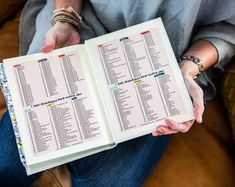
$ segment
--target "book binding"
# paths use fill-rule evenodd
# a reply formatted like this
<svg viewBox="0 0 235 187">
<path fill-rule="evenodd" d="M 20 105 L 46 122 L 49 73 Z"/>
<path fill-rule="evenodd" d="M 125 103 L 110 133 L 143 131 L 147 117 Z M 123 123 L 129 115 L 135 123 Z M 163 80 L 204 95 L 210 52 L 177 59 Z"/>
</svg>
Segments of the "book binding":
<svg viewBox="0 0 235 187">
<path fill-rule="evenodd" d="M 1 88 L 4 94 L 5 101 L 7 105 L 8 110 L 12 123 L 12 125 L 16 141 L 16 143 L 18 150 L 21 162 L 22 162 L 25 167 L 26 165 L 25 155 L 23 149 L 23 145 L 21 139 L 17 122 L 14 108 L 11 95 L 10 90 L 8 86 L 8 83 L 3 64 L 1 62 L 0 67 L 0 80 Z"/>
</svg>

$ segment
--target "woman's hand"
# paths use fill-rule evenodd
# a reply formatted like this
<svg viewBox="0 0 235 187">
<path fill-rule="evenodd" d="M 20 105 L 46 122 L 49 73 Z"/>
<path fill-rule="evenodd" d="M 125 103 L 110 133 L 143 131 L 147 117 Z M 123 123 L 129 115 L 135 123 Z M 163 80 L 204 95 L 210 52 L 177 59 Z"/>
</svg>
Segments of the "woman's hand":
<svg viewBox="0 0 235 187">
<path fill-rule="evenodd" d="M 183 74 L 184 79 L 189 93 L 192 99 L 194 107 L 194 112 L 195 120 L 199 123 L 203 122 L 202 121 L 202 115 L 204 111 L 203 92 L 201 88 L 199 86 L 193 79 L 190 75 L 186 74 Z M 178 123 L 172 120 L 168 119 L 166 119 L 165 122 L 165 124 L 157 126 L 153 133 L 151 134 L 154 136 L 170 134 L 181 132 L 185 133 L 186 132 L 190 129 L 194 122 L 194 120 L 185 122 L 183 123 Z"/>
<path fill-rule="evenodd" d="M 76 44 L 80 43 L 80 37 L 78 32 L 75 27 L 68 23 L 64 22 L 56 22 L 56 24 L 52 26 L 45 36 L 45 42 L 41 49 L 42 52 L 46 53 L 51 51 L 51 50 L 59 48 Z"/>
</svg>

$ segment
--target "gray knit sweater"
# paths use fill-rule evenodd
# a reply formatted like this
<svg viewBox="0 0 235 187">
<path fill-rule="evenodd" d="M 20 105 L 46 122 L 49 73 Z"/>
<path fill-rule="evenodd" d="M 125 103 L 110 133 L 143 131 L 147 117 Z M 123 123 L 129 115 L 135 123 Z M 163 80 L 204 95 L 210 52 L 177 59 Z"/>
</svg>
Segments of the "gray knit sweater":
<svg viewBox="0 0 235 187">
<path fill-rule="evenodd" d="M 152 0 L 83 0 L 82 14 L 84 22 L 80 31 L 82 41 L 97 36 L 146 21 L 161 16 L 176 57 L 179 58 L 189 46 L 191 42 L 202 38 L 207 40 L 214 44 L 218 51 L 219 55 L 219 59 L 215 67 L 221 71 L 235 53 L 235 0 Z M 31 52 L 37 52 L 43 41 L 43 37 L 45 33 L 49 28 L 53 7 L 53 0 L 29 0 L 24 8 L 21 19 L 20 35 L 21 37 L 21 54 L 26 54 L 28 48 Z M 198 79 L 198 82 L 204 90 L 206 99 L 212 98 L 216 92 L 214 85 L 211 81 L 212 75 L 212 68 L 203 73 Z"/>
</svg>

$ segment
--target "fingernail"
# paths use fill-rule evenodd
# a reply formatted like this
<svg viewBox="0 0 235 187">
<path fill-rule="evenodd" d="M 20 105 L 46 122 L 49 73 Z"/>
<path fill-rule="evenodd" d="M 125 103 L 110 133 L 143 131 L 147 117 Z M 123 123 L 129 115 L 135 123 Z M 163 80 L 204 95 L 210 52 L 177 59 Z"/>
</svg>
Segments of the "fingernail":
<svg viewBox="0 0 235 187">
<path fill-rule="evenodd" d="M 158 136 L 159 134 L 159 132 L 155 131 L 153 132 L 152 133 L 153 136 Z"/>
<path fill-rule="evenodd" d="M 164 135 L 158 131 L 155 131 L 151 134 L 154 136 L 159 136 Z"/>
</svg>

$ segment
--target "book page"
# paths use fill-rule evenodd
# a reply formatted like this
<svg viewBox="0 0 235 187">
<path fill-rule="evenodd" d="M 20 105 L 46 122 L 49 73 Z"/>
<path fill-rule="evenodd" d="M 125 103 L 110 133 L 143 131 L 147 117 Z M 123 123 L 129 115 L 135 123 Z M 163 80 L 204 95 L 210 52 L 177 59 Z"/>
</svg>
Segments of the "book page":
<svg viewBox="0 0 235 187">
<path fill-rule="evenodd" d="M 21 131 L 22 140 L 26 155 L 29 159 L 27 164 L 33 164 L 50 158 L 50 159 L 65 155 L 90 149 L 98 146 L 102 146 L 111 143 L 110 137 L 105 130 L 105 126 L 95 99 L 94 90 L 93 90 L 84 65 L 87 59 L 84 54 L 84 48 L 80 47 L 71 47 L 63 50 L 58 50 L 48 54 L 23 57 L 21 59 L 9 60 L 5 62 L 6 71 L 9 76 L 9 84 L 12 95 L 15 99 L 16 107 L 15 105 L 17 122 Z M 25 128 L 21 127 L 25 122 Z M 26 142 L 31 146 L 25 145 Z"/>
<path fill-rule="evenodd" d="M 174 70 L 178 68 L 175 58 L 169 55 L 166 48 L 165 39 L 159 29 L 160 25 L 155 23 L 156 27 L 145 27 L 146 23 L 143 23 L 138 29 L 129 31 L 129 27 L 121 33 L 109 37 L 105 36 L 100 39 L 87 40 L 88 50 L 92 50 L 97 52 L 97 58 L 100 59 L 100 69 L 105 76 L 103 82 L 97 81 L 99 85 L 106 84 L 108 91 L 111 96 L 112 104 L 108 106 L 109 110 L 113 109 L 117 120 L 117 124 L 111 123 L 114 128 L 116 133 L 125 140 L 131 137 L 140 135 L 147 132 L 149 133 L 156 125 L 162 123 L 165 118 L 171 118 L 179 121 L 192 119 L 192 105 L 186 89 L 182 84 L 184 82 L 179 71 Z M 96 73 L 99 68 L 96 64 Z M 178 79 L 183 82 L 180 85 Z M 103 95 L 107 94 L 101 91 Z M 95 51 L 92 46 L 97 49 Z M 90 62 L 94 62 L 93 58 Z"/>
</svg>

